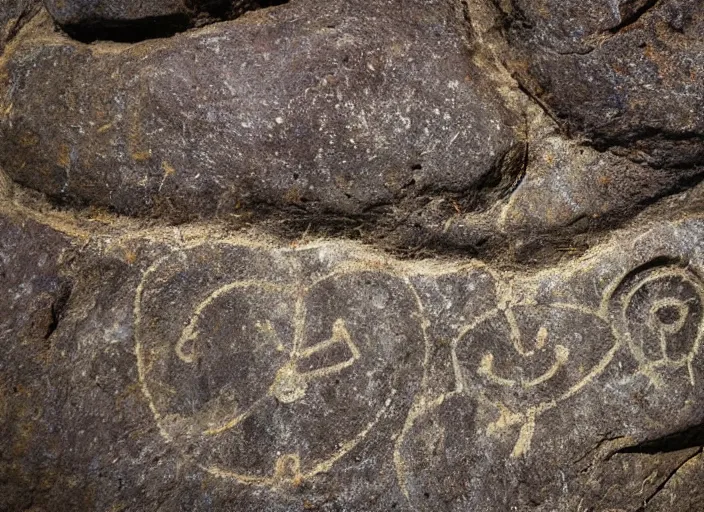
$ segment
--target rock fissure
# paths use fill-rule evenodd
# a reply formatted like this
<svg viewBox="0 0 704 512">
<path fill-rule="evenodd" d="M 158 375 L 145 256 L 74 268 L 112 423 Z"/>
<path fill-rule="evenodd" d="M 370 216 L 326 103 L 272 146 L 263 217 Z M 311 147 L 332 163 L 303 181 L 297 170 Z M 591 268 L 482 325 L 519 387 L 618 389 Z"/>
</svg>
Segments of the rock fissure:
<svg viewBox="0 0 704 512">
<path fill-rule="evenodd" d="M 0 385 L 0 510 L 95 511 L 200 510 L 293 512 L 347 510 L 431 512 L 597 510 L 700 510 L 704 501 L 704 386 L 704 142 L 703 4 L 697 0 L 294 0 L 286 3 L 206 0 L 44 0 L 0 0 Z"/>
<path fill-rule="evenodd" d="M 629 15 L 622 19 L 620 23 L 609 29 L 609 32 L 616 33 L 629 29 L 633 25 L 639 22 L 640 19 L 650 11 L 656 8 L 661 1 L 662 0 L 646 0 L 643 4 Z"/>
<path fill-rule="evenodd" d="M 704 452 L 704 448 L 700 448 L 700 449 L 688 457 L 668 474 L 666 476 L 657 486 L 654 491 L 649 494 L 643 501 L 642 505 L 635 512 L 645 512 L 651 503 L 668 485 L 677 475 L 681 471 L 684 466 L 694 459 L 701 456 Z"/>
<path fill-rule="evenodd" d="M 191 3 L 168 1 L 161 7 L 152 0 L 136 3 L 132 1 L 120 8 L 103 1 L 84 3 L 81 8 L 66 7 L 66 4 L 52 0 L 48 0 L 47 7 L 61 29 L 72 38 L 83 43 L 105 42 L 136 43 L 154 39 L 170 38 L 178 34 L 220 22 L 234 20 L 248 12 L 286 4 L 290 0 L 229 0 L 213 2 L 195 1 Z"/>
</svg>

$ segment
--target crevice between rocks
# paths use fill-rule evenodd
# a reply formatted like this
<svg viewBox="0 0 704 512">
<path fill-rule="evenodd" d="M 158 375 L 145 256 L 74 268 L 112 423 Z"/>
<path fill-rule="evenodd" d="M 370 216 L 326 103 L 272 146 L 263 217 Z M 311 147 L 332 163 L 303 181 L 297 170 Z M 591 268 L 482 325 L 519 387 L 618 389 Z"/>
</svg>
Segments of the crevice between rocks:
<svg viewBox="0 0 704 512">
<path fill-rule="evenodd" d="M 667 485 L 685 465 L 698 456 L 704 453 L 704 448 L 701 448 L 693 453 L 679 464 L 671 471 L 667 475 L 663 480 L 643 501 L 643 504 L 634 512 L 646 512 L 650 503 L 661 491 L 665 489 Z"/>
<path fill-rule="evenodd" d="M 551 119 L 566 138 L 570 138 L 568 133 L 566 124 L 555 115 L 550 109 L 545 102 L 542 101 L 539 96 L 531 91 L 530 88 L 525 85 L 517 73 L 511 73 L 512 77 L 515 81 L 519 90 L 531 101 L 536 105 Z"/>
<path fill-rule="evenodd" d="M 497 208 L 509 199 L 524 177 L 528 160 L 528 144 L 524 142 L 514 146 L 496 159 L 488 178 L 464 191 L 446 191 L 410 184 L 394 200 L 370 206 L 355 214 L 327 211 L 314 201 L 303 204 L 278 205 L 261 202 L 246 206 L 235 215 L 219 210 L 206 217 L 177 212 L 157 211 L 144 215 L 124 215 L 108 207 L 78 203 L 48 196 L 20 184 L 15 185 L 17 205 L 26 202 L 28 208 L 43 211 L 48 207 L 75 213 L 80 218 L 90 218 L 96 211 L 150 225 L 177 226 L 210 220 L 228 230 L 247 229 L 258 226 L 284 243 L 299 244 L 317 238 L 352 240 L 375 247 L 401 259 L 412 260 L 434 257 L 472 257 L 484 261 L 495 260 L 511 267 L 541 267 L 576 258 L 588 250 L 601 244 L 611 230 L 628 226 L 630 222 L 649 212 L 659 212 L 661 202 L 679 191 L 671 191 L 644 203 L 626 216 L 605 217 L 598 222 L 589 221 L 585 226 L 570 226 L 543 233 L 504 232 L 497 227 Z M 417 159 L 410 159 L 409 166 L 424 165 Z"/>
<path fill-rule="evenodd" d="M 198 28 L 218 22 L 234 20 L 247 12 L 286 4 L 290 0 L 259 0 L 245 3 L 242 7 L 234 7 L 240 2 L 216 2 L 194 15 L 187 13 L 178 13 L 161 16 L 152 16 L 129 20 L 111 20 L 99 18 L 88 20 L 82 23 L 66 24 L 59 28 L 72 38 L 82 43 L 92 43 L 98 41 L 107 41 L 123 43 L 136 43 L 152 39 L 168 38 L 191 29 Z"/>
<path fill-rule="evenodd" d="M 704 448 L 704 424 L 702 424 L 656 439 L 619 449 L 616 453 L 627 453 L 652 454 L 673 452 L 695 447 Z M 645 265 L 653 265 L 659 263 L 657 260 Z"/>
<path fill-rule="evenodd" d="M 27 8 L 23 9 L 19 16 L 12 21 L 10 26 L 7 31 L 6 38 L 6 42 L 12 41 L 17 35 L 24 25 L 34 17 L 40 11 L 40 6 L 35 4 L 30 4 Z M 2 42 L 0 42 L 0 51 L 2 48 Z"/>
<path fill-rule="evenodd" d="M 667 475 L 649 495 L 643 500 L 642 505 L 634 512 L 645 512 L 652 501 L 667 485 L 686 464 L 704 452 L 704 424 L 702 424 L 656 439 L 643 442 L 617 450 L 614 454 L 635 454 L 652 455 L 675 452 L 696 448 L 698 449 L 689 455 L 672 470 Z"/>
<path fill-rule="evenodd" d="M 44 338 L 49 339 L 58 328 L 59 324 L 62 319 L 67 307 L 72 291 L 72 285 L 67 282 L 63 282 L 60 286 L 55 299 L 51 306 L 51 321 L 48 326 Z"/>
<path fill-rule="evenodd" d="M 166 38 L 187 30 L 190 26 L 190 20 L 188 16 L 183 14 L 177 14 L 168 16 L 148 17 L 136 20 L 123 21 L 93 20 L 85 23 L 65 25 L 60 28 L 73 39 L 85 43 L 91 43 L 97 41 L 109 41 L 125 43 L 135 43 L 150 39 Z"/>
<path fill-rule="evenodd" d="M 614 34 L 619 32 L 638 22 L 641 18 L 645 14 L 656 6 L 661 0 L 648 0 L 644 5 L 637 9 L 629 16 L 624 19 L 617 25 L 608 30 L 610 33 Z"/>
</svg>

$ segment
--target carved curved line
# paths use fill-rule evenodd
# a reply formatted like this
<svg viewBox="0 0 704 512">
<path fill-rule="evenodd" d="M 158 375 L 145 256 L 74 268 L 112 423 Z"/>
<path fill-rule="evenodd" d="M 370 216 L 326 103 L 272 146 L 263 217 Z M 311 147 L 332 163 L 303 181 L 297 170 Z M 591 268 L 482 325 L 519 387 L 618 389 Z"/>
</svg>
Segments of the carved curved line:
<svg viewBox="0 0 704 512">
<path fill-rule="evenodd" d="M 652 367 L 653 361 L 647 358 L 643 350 L 632 337 L 627 326 L 629 321 L 627 314 L 628 305 L 632 302 L 634 296 L 645 285 L 665 277 L 679 277 L 691 284 L 703 309 L 704 307 L 704 298 L 702 294 L 702 285 L 691 277 L 699 277 L 697 274 L 688 272 L 687 269 L 680 267 L 673 268 L 669 267 L 661 271 L 656 270 L 652 270 L 652 273 L 640 281 L 636 282 L 625 296 L 621 302 L 621 316 L 623 325 L 627 330 L 624 334 L 627 338 L 628 343 L 632 353 L 642 367 L 648 368 Z M 693 341 L 693 349 L 689 352 L 697 351 L 702 338 L 702 326 L 704 326 L 704 322 L 700 321 L 699 332 L 698 336 Z M 677 361 L 671 360 L 665 356 L 663 363 L 657 365 L 681 366 L 687 358 Z"/>
<path fill-rule="evenodd" d="M 569 355 L 569 350 L 565 347 L 561 345 L 556 345 L 554 349 L 555 357 L 555 362 L 552 367 L 539 377 L 530 381 L 522 381 L 522 385 L 525 389 L 536 386 L 549 380 L 555 376 L 555 375 L 563 366 L 568 361 Z"/>
<path fill-rule="evenodd" d="M 184 353 L 183 349 L 186 343 L 193 341 L 198 337 L 199 333 L 196 328 L 201 316 L 202 312 L 218 298 L 227 293 L 235 289 L 253 287 L 264 289 L 270 291 L 280 292 L 292 287 L 270 283 L 263 281 L 249 280 L 247 281 L 236 281 L 223 286 L 217 289 L 213 292 L 196 307 L 191 317 L 189 324 L 183 329 L 180 337 L 176 344 L 175 351 L 180 360 L 186 363 L 192 363 L 195 358 L 195 351 L 190 354 Z"/>
<path fill-rule="evenodd" d="M 521 384 L 524 389 L 536 386 L 545 382 L 554 377 L 556 373 L 560 370 L 567 361 L 569 356 L 569 350 L 560 344 L 554 347 L 555 361 L 552 366 L 548 370 L 538 377 L 529 381 L 522 380 Z M 486 353 L 483 357 L 478 369 L 478 373 L 485 376 L 495 383 L 503 386 L 510 387 L 516 384 L 515 380 L 504 378 L 493 372 L 493 353 Z"/>
<path fill-rule="evenodd" d="M 262 477 L 258 477 L 235 472 L 223 469 L 214 465 L 210 466 L 206 466 L 198 463 L 198 467 L 199 467 L 208 473 L 220 478 L 234 480 L 242 484 L 249 485 L 258 485 L 272 487 L 275 485 L 275 478 L 270 476 Z"/>
<path fill-rule="evenodd" d="M 501 312 L 496 308 L 486 312 L 478 317 L 466 327 L 461 329 L 457 337 L 452 341 L 451 348 L 451 354 L 453 369 L 455 380 L 455 392 L 462 393 L 466 387 L 464 372 L 462 370 L 457 354 L 457 347 L 466 335 L 477 327 L 481 323 L 496 316 Z"/>
<path fill-rule="evenodd" d="M 634 285 L 631 278 L 638 282 L 636 277 L 640 274 L 655 271 L 659 269 L 664 269 L 683 268 L 683 263 L 680 257 L 662 256 L 658 256 L 623 273 L 609 283 L 602 293 L 602 299 L 600 307 L 600 314 L 604 317 L 608 317 L 608 311 L 613 299 L 624 289 L 627 290 Z"/>
<path fill-rule="evenodd" d="M 668 334 L 675 334 L 680 331 L 686 322 L 686 318 L 689 313 L 689 308 L 686 303 L 693 299 L 691 299 L 684 301 L 671 297 L 656 300 L 648 312 L 649 324 L 653 329 L 666 332 Z M 672 307 L 677 309 L 679 316 L 676 322 L 672 324 L 667 324 L 655 319 L 657 319 L 657 310 L 668 307 Z M 659 325 L 653 325 L 656 320 Z"/>
<path fill-rule="evenodd" d="M 511 454 L 511 458 L 518 458 L 526 455 L 530 449 L 536 426 L 536 421 L 537 411 L 533 409 L 529 409 L 527 413 L 525 422 L 521 428 L 519 434 L 519 436 L 515 444 Z"/>
<path fill-rule="evenodd" d="M 509 325 L 510 333 L 510 338 L 515 351 L 524 357 L 532 355 L 534 351 L 526 351 L 523 346 L 521 332 L 515 317 L 512 310 L 509 309 L 503 313 Z"/>
<path fill-rule="evenodd" d="M 615 339 L 616 343 L 612 347 L 592 370 L 581 380 L 570 388 L 556 399 L 552 401 L 541 404 L 536 409 L 536 415 L 556 407 L 557 403 L 561 402 L 570 398 L 576 394 L 596 377 L 602 373 L 611 362 L 615 356 L 616 353 L 621 346 L 617 339 Z"/>
<path fill-rule="evenodd" d="M 394 444 L 393 458 L 397 482 L 408 504 L 411 503 L 408 487 L 408 480 L 403 465 L 403 458 L 401 454 L 401 448 L 407 436 L 414 424 L 419 414 L 418 409 L 425 399 L 425 394 L 427 391 L 428 369 L 430 358 L 431 345 L 427 330 L 430 324 L 425 315 L 425 310 L 419 294 L 416 288 L 411 282 L 407 275 L 403 279 L 405 284 L 412 293 L 416 302 L 424 344 L 423 372 L 421 380 L 420 390 L 414 396 L 405 418 L 403 426 Z"/>
<path fill-rule="evenodd" d="M 266 399 L 270 397 L 269 392 L 257 400 L 244 412 L 234 417 L 220 426 L 211 428 L 202 432 L 205 435 L 211 436 L 220 434 L 235 427 L 240 423 L 248 418 L 263 404 Z"/>
<path fill-rule="evenodd" d="M 137 361 L 138 378 L 143 392 L 145 396 L 160 433 L 164 439 L 171 440 L 171 438 L 161 424 L 161 416 L 154 403 L 154 399 L 146 383 L 147 374 L 147 370 L 144 358 L 140 332 L 142 316 L 141 307 L 142 298 L 147 279 L 152 274 L 177 251 L 173 251 L 155 262 L 145 271 L 137 287 L 133 309 L 135 328 L 135 347 L 134 349 Z"/>
<path fill-rule="evenodd" d="M 307 348 L 294 356 L 294 361 L 299 361 L 327 348 L 339 343 L 345 343 L 352 354 L 352 357 L 340 363 L 322 368 L 306 372 L 300 372 L 296 369 L 298 374 L 308 380 L 312 380 L 339 372 L 353 365 L 361 356 L 361 352 L 353 342 L 343 320 L 338 318 L 334 323 L 332 329 L 332 335 L 329 339 Z"/>
<path fill-rule="evenodd" d="M 377 413 L 374 419 L 360 432 L 352 440 L 345 442 L 335 454 L 314 466 L 309 472 L 303 474 L 304 479 L 310 478 L 322 472 L 328 471 L 334 464 L 357 446 L 368 434 L 376 425 L 389 408 L 392 402 L 391 398 L 388 398 L 383 406 Z M 395 390 L 392 390 L 391 396 L 395 396 Z"/>
<path fill-rule="evenodd" d="M 511 387 L 516 384 L 516 380 L 506 379 L 501 377 L 495 374 L 493 370 L 493 363 L 494 357 L 492 353 L 486 353 L 482 358 L 480 365 L 477 371 L 480 375 L 483 375 L 496 384 L 498 384 L 507 387 Z"/>
</svg>

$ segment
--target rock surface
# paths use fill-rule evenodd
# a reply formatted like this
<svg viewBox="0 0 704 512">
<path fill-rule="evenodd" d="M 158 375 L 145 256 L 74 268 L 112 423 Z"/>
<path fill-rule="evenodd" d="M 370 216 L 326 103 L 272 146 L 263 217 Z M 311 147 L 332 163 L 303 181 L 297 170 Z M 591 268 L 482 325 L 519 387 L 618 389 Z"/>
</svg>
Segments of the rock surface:
<svg viewBox="0 0 704 512">
<path fill-rule="evenodd" d="M 39 10 L 42 3 L 38 0 L 0 0 L 0 53 L 4 50 L 5 44 L 17 34 L 27 21 L 33 17 Z"/>
<path fill-rule="evenodd" d="M 185 218 L 238 214 L 254 207 L 330 216 L 359 216 L 378 208 L 400 206 L 407 197 L 465 194 L 468 206 L 478 206 L 483 196 L 511 185 L 522 170 L 523 154 L 518 135 L 520 117 L 507 109 L 480 68 L 473 64 L 463 14 L 447 2 L 409 2 L 401 12 L 384 3 L 338 1 L 330 2 L 301 1 L 282 6 L 266 16 L 255 14 L 160 42 L 147 42 L 123 49 L 87 46 L 60 38 L 52 45 L 30 38 L 17 42 L 4 65 L 8 114 L 0 121 L 0 164 L 15 181 L 68 203 L 101 205 L 132 216 L 159 213 Z M 55 65 L 67 71 L 57 77 Z M 47 108 L 46 97 L 57 97 Z"/>
<path fill-rule="evenodd" d="M 62 22 L 55 3 L 0 2 L 0 283 L 0 510 L 17 511 L 512 511 L 699 511 L 704 505 L 704 187 L 699 182 L 702 168 L 702 7 L 696 1 L 397 0 L 297 0 L 216 23 L 200 3 L 159 3 L 145 2 L 65 2 Z M 138 31 L 144 19 L 164 31 L 180 8 L 188 20 L 172 38 Z M 130 32 L 130 44 L 103 40 L 109 25 Z"/>
<path fill-rule="evenodd" d="M 704 7 L 699 0 L 621 0 L 617 2 L 602 0 L 514 0 L 506 10 L 509 22 L 509 40 L 519 50 L 510 64 L 525 85 L 574 131 L 583 133 L 599 150 L 612 149 L 636 161 L 658 168 L 676 168 L 682 177 L 701 173 L 704 156 L 704 42 Z"/>
<path fill-rule="evenodd" d="M 503 271 L 476 261 L 451 263 L 403 262 L 350 243 L 328 242 L 292 248 L 274 246 L 262 240 L 193 228 L 117 232 L 93 237 L 87 244 L 44 225 L 3 217 L 3 288 L 7 291 L 4 369 L 4 508 L 19 511 L 29 504 L 88 510 L 210 509 L 227 510 L 487 510 L 529 507 L 533 510 L 571 510 L 584 503 L 633 510 L 676 484 L 669 475 L 701 468 L 704 413 L 704 342 L 703 219 L 658 224 L 639 232 L 621 233 L 581 259 L 539 272 Z M 700 501 L 701 494 L 673 491 L 676 499 Z"/>
</svg>

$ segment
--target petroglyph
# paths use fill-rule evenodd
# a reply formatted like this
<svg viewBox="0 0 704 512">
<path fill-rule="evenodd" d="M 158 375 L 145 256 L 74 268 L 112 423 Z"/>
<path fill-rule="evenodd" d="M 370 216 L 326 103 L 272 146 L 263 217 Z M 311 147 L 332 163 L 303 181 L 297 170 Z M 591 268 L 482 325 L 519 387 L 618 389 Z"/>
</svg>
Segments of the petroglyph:
<svg viewBox="0 0 704 512">
<path fill-rule="evenodd" d="M 638 370 L 659 386 L 663 383 L 657 371 L 662 368 L 676 369 L 685 368 L 689 372 L 690 382 L 694 385 L 693 359 L 698 355 L 704 335 L 704 287 L 698 274 L 675 258 L 660 257 L 636 268 L 606 287 L 599 308 L 593 309 L 580 305 L 559 302 L 547 305 L 538 305 L 529 300 L 513 302 L 513 292 L 504 289 L 497 299 L 498 306 L 464 328 L 453 344 L 452 354 L 456 383 L 454 393 L 465 393 L 495 407 L 499 417 L 487 427 L 487 433 L 493 436 L 518 425 L 520 432 L 511 455 L 517 457 L 526 455 L 530 449 L 538 417 L 582 390 L 606 369 L 621 346 L 627 345 L 639 365 Z"/>
<path fill-rule="evenodd" d="M 0 510 L 301 512 L 704 511 L 704 386 L 704 0 L 0 0 L 0 462 Z M 76 15 L 71 23 L 46 6 L 62 4 Z"/>
<path fill-rule="evenodd" d="M 543 413 L 576 394 L 606 368 L 613 358 L 619 344 L 606 318 L 598 311 L 592 311 L 582 306 L 563 303 L 540 305 L 525 303 L 509 303 L 504 307 L 497 307 L 465 328 L 453 343 L 453 363 L 456 381 L 455 393 L 466 393 L 480 398 L 495 407 L 499 413 L 499 418 L 488 426 L 487 433 L 493 434 L 515 426 L 520 426 L 520 432 L 512 453 L 514 457 L 523 456 L 530 450 L 536 419 Z"/>
<path fill-rule="evenodd" d="M 360 357 L 361 353 L 352 340 L 343 320 L 338 318 L 332 326 L 332 336 L 328 339 L 306 349 L 293 352 L 291 361 L 279 370 L 269 391 L 282 403 L 290 403 L 303 397 L 309 381 L 330 376 L 352 366 Z M 307 359 L 329 350 L 330 354 L 337 349 L 345 350 L 345 346 L 349 353 L 349 357 L 338 363 L 330 363 L 314 370 L 300 372 L 299 367 Z M 298 343 L 294 342 L 294 346 L 300 346 L 300 339 Z"/>
<path fill-rule="evenodd" d="M 657 385 L 662 383 L 659 371 L 663 369 L 685 369 L 689 374 L 691 385 L 696 385 L 692 364 L 694 359 L 699 353 L 704 335 L 704 283 L 696 271 L 684 263 L 675 259 L 660 258 L 640 266 L 628 274 L 614 292 L 613 303 L 615 322 L 643 373 Z"/>
<path fill-rule="evenodd" d="M 244 271 L 243 261 L 263 256 L 255 249 L 226 244 L 208 244 L 176 251 L 150 268 L 145 274 L 136 298 L 137 346 L 141 382 L 163 436 L 209 472 L 244 483 L 270 486 L 299 483 L 329 469 L 373 434 L 400 430 L 409 406 L 422 381 L 426 343 L 419 299 L 406 279 L 385 272 L 349 266 L 338 268 L 306 284 L 301 283 L 292 263 L 279 279 L 261 279 Z M 183 274 L 202 275 L 203 290 L 183 285 Z M 207 253 L 212 269 L 201 268 Z M 281 258 L 295 260 L 295 250 Z M 176 309 L 168 314 L 165 304 Z M 228 274 L 235 279 L 222 283 Z M 406 316 L 400 323 L 398 311 Z"/>
<path fill-rule="evenodd" d="M 627 364 L 628 372 L 642 373 L 658 385 L 660 369 L 687 370 L 694 384 L 692 364 L 701 347 L 704 312 L 701 280 L 695 271 L 673 258 L 659 258 L 613 278 L 600 287 L 601 298 L 592 305 L 538 298 L 533 276 L 523 279 L 478 265 L 439 271 L 429 267 L 420 273 L 375 261 L 332 261 L 325 271 L 312 274 L 302 267 L 316 248 L 267 251 L 220 241 L 176 250 L 146 271 L 136 298 L 137 350 L 142 385 L 162 434 L 209 473 L 243 483 L 268 486 L 297 484 L 352 459 L 349 454 L 375 435 L 385 436 L 393 450 L 393 462 L 402 491 L 409 497 L 404 447 L 410 434 L 446 403 L 477 404 L 483 412 L 475 434 L 500 444 L 511 442 L 510 458 L 526 457 L 536 448 L 535 439 L 543 414 L 556 409 L 591 385 L 618 359 L 618 369 L 631 354 L 637 364 Z M 448 335 L 447 364 L 429 360 L 429 347 L 443 345 Z M 470 289 L 480 291 L 485 310 L 463 307 Z M 427 311 L 421 299 L 426 294 L 442 294 L 444 304 Z M 439 370 L 452 375 L 452 388 L 444 392 L 431 389 L 441 381 Z M 435 372 L 431 386 L 427 381 L 429 367 Z M 276 263 L 261 263 L 265 257 L 276 259 Z M 424 288 L 420 293 L 410 281 Z"/>
</svg>

